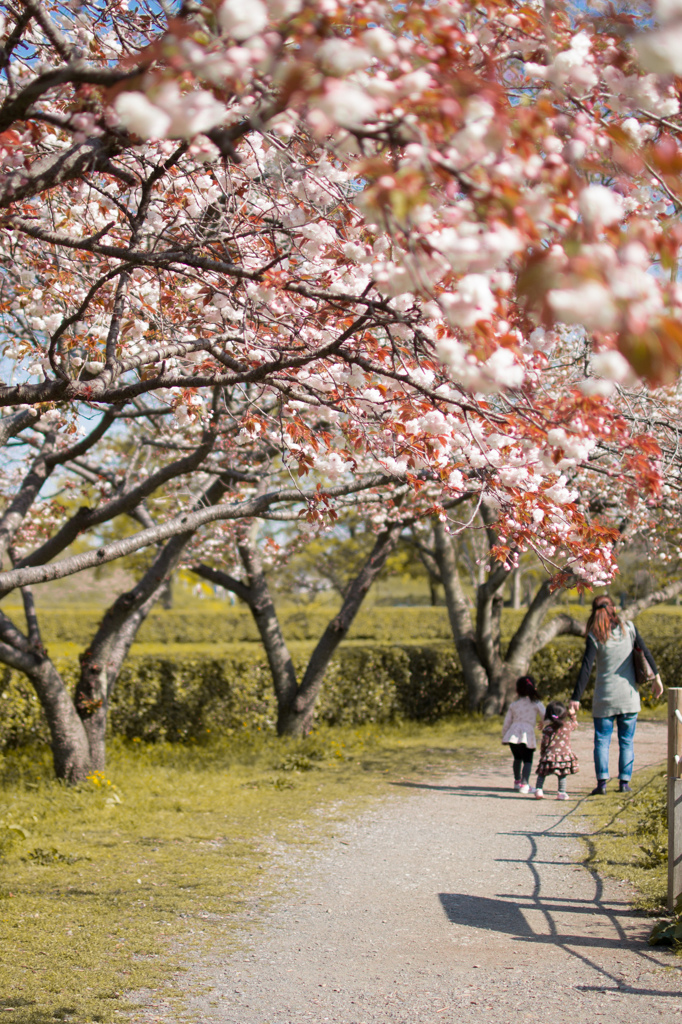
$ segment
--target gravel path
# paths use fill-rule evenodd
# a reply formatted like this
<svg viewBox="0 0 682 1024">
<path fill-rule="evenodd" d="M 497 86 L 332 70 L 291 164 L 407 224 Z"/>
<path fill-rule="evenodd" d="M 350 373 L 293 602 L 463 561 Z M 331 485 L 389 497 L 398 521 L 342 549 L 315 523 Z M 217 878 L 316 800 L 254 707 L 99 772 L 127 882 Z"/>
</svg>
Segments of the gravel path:
<svg viewBox="0 0 682 1024">
<path fill-rule="evenodd" d="M 550 798 L 541 802 L 509 792 L 510 760 L 505 753 L 480 772 L 401 784 L 408 796 L 390 798 L 360 818 L 335 826 L 335 836 L 320 852 L 301 854 L 293 873 L 297 890 L 266 916 L 258 931 L 244 938 L 244 951 L 190 971 L 191 986 L 205 992 L 191 1001 L 191 1020 L 208 1024 L 470 1024 L 580 1024 L 584 1021 L 622 1024 L 682 1021 L 682 965 L 668 954 L 649 949 L 645 942 L 652 922 L 630 910 L 626 885 L 597 878 L 576 863 L 585 852 L 575 835 L 583 828 L 577 799 L 561 804 L 554 799 L 555 781 L 549 780 Z M 639 723 L 636 746 L 638 767 L 659 762 L 666 745 L 664 725 Z M 590 731 L 587 725 L 579 731 L 576 746 L 584 770 L 574 781 L 576 796 L 593 785 L 589 751 Z"/>
</svg>

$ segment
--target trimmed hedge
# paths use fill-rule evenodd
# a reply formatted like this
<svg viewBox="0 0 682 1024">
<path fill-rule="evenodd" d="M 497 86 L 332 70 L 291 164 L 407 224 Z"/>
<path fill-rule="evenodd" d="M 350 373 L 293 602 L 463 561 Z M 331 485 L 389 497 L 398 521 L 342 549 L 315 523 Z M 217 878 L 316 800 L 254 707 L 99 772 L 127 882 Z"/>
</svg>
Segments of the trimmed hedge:
<svg viewBox="0 0 682 1024">
<path fill-rule="evenodd" d="M 48 737 L 46 725 L 41 706 L 30 682 L 24 675 L 5 667 L 0 670 L 0 751 L 38 741 L 46 741 Z"/>
<path fill-rule="evenodd" d="M 174 645 L 133 652 L 127 661 L 113 697 L 109 720 L 111 732 L 129 739 L 183 741 L 202 738 L 210 730 L 222 732 L 245 729 L 273 730 L 276 718 L 276 706 L 267 661 L 258 644 L 224 646 Z M 465 708 L 465 696 L 459 667 L 452 644 L 412 645 L 385 645 L 344 643 L 332 661 L 316 710 L 318 720 L 331 724 L 355 724 L 392 721 L 401 718 L 433 720 Z M 0 749 L 48 738 L 41 710 L 28 681 L 18 673 L 6 669 L 0 688 Z M 75 685 L 76 659 L 62 656 L 54 658 L 67 681 Z M 299 667 L 303 667 L 313 649 L 311 644 L 294 643 L 291 650 Z"/>
<path fill-rule="evenodd" d="M 141 627 L 138 637 L 139 643 L 222 643 L 261 642 L 248 607 L 227 605 L 218 611 L 215 607 L 165 610 L 155 609 Z M 444 607 L 417 606 L 413 607 L 380 607 L 363 609 L 354 622 L 349 635 L 350 639 L 387 641 L 397 636 L 406 641 L 422 641 L 432 639 L 451 639 L 447 613 Z M 54 643 L 73 643 L 85 645 L 96 632 L 103 612 L 75 608 L 67 615 L 56 609 L 41 610 L 39 614 L 43 641 L 48 646 Z M 317 641 L 334 614 L 334 608 L 305 607 L 283 608 L 280 614 L 283 631 L 287 641 Z M 8 613 L 22 629 L 25 622 L 22 609 L 14 608 Z"/>
<path fill-rule="evenodd" d="M 202 738 L 210 730 L 273 729 L 277 713 L 265 654 L 258 643 L 243 642 L 230 644 L 196 643 L 137 644 L 128 659 L 113 698 L 110 716 L 110 730 L 129 739 L 183 741 Z M 466 697 L 459 663 L 452 642 L 429 639 L 418 643 L 404 642 L 396 644 L 357 640 L 343 643 L 331 663 L 317 707 L 317 720 L 331 724 L 357 724 L 405 719 L 430 721 L 466 710 Z M 0 750 L 38 740 L 47 740 L 47 731 L 40 706 L 28 680 L 7 668 L 0 670 Z M 583 640 L 567 637 L 558 639 L 534 657 L 531 667 L 545 699 L 569 696 L 582 656 Z M 666 682 L 675 686 L 682 667 L 682 634 L 680 614 L 649 613 L 638 622 Z M 70 686 L 76 684 L 78 645 L 52 643 L 51 654 Z M 299 669 L 305 665 L 314 645 L 309 641 L 293 641 L 290 648 Z M 391 609 L 373 609 L 378 617 L 396 622 L 395 613 L 440 612 L 444 609 Z M 510 628 L 511 612 L 504 623 Z"/>
<path fill-rule="evenodd" d="M 138 637 L 139 644 L 183 644 L 260 642 L 249 608 L 242 605 L 217 607 L 213 601 L 206 607 L 166 610 L 154 609 L 141 628 Z M 452 640 L 445 606 L 375 606 L 362 608 L 349 632 L 349 640 L 374 640 L 384 644 L 392 641 L 421 643 L 430 640 Z M 39 610 L 43 640 L 46 645 L 69 643 L 85 646 L 98 627 L 103 611 L 75 607 L 68 614 L 56 609 Z M 335 612 L 332 607 L 310 606 L 284 607 L 279 611 L 282 628 L 287 641 L 317 641 Z M 682 624 L 682 610 L 671 606 L 660 606 L 639 616 L 638 623 L 646 636 L 673 637 Z M 505 609 L 502 620 L 502 635 L 508 640 L 523 618 L 524 612 Z M 23 611 L 19 608 L 6 609 L 20 627 L 24 627 Z M 589 609 L 571 605 L 569 611 L 577 618 L 585 620 Z M 554 610 L 554 614 L 563 611 L 562 607 Z"/>
</svg>

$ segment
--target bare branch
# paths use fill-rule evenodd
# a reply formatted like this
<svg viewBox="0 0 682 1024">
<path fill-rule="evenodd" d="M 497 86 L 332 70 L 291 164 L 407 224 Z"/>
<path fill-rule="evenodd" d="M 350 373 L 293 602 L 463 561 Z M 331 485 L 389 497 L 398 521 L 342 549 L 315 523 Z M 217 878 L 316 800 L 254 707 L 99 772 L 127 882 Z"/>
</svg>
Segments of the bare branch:
<svg viewBox="0 0 682 1024">
<path fill-rule="evenodd" d="M 35 424 L 41 415 L 41 411 L 34 408 L 21 410 L 14 414 L 0 419 L 0 446 L 6 444 L 9 439 L 17 435 L 27 427 Z"/>
<path fill-rule="evenodd" d="M 682 580 L 678 580 L 670 583 L 664 587 L 657 590 L 648 595 L 629 604 L 624 613 L 625 620 L 632 620 L 643 611 L 653 606 L 664 602 L 682 593 Z"/>
<path fill-rule="evenodd" d="M 584 638 L 585 634 L 585 623 L 577 620 L 565 613 L 562 613 L 552 617 L 538 633 L 535 639 L 534 647 L 534 651 L 538 651 L 560 635 L 571 635 Z"/>
<path fill-rule="evenodd" d="M 233 593 L 246 603 L 250 605 L 250 588 L 244 583 L 224 572 L 202 563 L 196 563 L 190 567 L 190 571 L 204 579 Z"/>
<path fill-rule="evenodd" d="M 66 61 L 70 60 L 72 56 L 72 49 L 63 35 L 59 27 L 48 15 L 40 3 L 35 0 L 21 0 L 24 6 L 36 20 L 45 34 L 61 57 Z"/>
<path fill-rule="evenodd" d="M 363 482 L 335 488 L 322 492 L 317 490 L 305 492 L 294 489 L 282 489 L 238 502 L 205 508 L 173 518 L 165 523 L 103 546 L 95 550 L 85 552 L 45 565 L 36 565 L 37 553 L 24 560 L 20 567 L 0 574 L 0 598 L 17 587 L 63 578 L 91 567 L 102 565 L 140 549 L 170 538 L 178 534 L 197 530 L 209 522 L 257 517 L 276 502 L 315 502 L 324 496 L 336 497 L 378 485 L 377 481 L 385 481 L 386 477 L 375 477 L 372 483 Z"/>
</svg>

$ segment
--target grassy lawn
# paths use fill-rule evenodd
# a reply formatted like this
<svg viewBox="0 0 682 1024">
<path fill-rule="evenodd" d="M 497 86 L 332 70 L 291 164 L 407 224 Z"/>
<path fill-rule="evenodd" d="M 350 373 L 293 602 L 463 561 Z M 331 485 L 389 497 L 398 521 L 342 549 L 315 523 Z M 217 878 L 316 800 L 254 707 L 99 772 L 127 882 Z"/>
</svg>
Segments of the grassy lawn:
<svg viewBox="0 0 682 1024">
<path fill-rule="evenodd" d="M 587 801 L 581 810 L 587 819 L 590 832 L 580 837 L 587 846 L 586 866 L 602 875 L 626 881 L 637 889 L 636 906 L 653 914 L 665 913 L 667 886 L 667 828 L 664 816 L 666 796 L 666 779 L 663 766 L 658 766 L 635 773 L 632 782 L 633 792 L 630 796 L 613 792 L 602 798 Z"/>
<path fill-rule="evenodd" d="M 234 930 L 278 893 L 285 880 L 269 866 L 272 843 L 315 843 L 333 834 L 334 822 L 394 790 L 388 782 L 420 772 L 440 773 L 471 764 L 484 750 L 499 749 L 499 720 L 461 719 L 437 724 L 321 730 L 305 741 L 278 741 L 270 736 L 249 734 L 188 746 L 113 742 L 106 772 L 77 787 L 68 788 L 52 780 L 48 750 L 19 751 L 0 758 L 0 1010 L 11 1024 L 44 1024 L 62 1018 L 79 1022 L 133 1020 L 143 1015 L 128 993 L 153 989 L 156 1002 L 178 999 L 172 980 L 188 957 L 217 942 L 228 946 Z"/>
</svg>

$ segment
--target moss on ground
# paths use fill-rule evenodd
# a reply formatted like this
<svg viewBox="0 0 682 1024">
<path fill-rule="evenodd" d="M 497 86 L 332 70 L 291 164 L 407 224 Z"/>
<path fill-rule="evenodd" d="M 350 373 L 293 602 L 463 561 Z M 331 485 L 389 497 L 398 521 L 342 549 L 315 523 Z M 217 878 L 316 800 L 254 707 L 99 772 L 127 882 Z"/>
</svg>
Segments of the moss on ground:
<svg viewBox="0 0 682 1024">
<path fill-rule="evenodd" d="M 484 750 L 499 749 L 499 720 L 459 719 L 438 724 L 320 730 L 303 741 L 278 741 L 270 736 L 245 734 L 189 746 L 113 742 L 107 771 L 74 788 L 52 780 L 49 751 L 37 748 L 0 757 L 0 1009 L 11 1024 L 46 1024 L 61 1019 L 83 1022 L 135 1019 L 144 1013 L 129 993 L 153 989 L 156 1003 L 179 999 L 173 980 L 185 961 L 218 941 L 225 945 L 236 927 L 273 897 L 272 886 L 282 885 L 282 875 L 268 869 L 273 843 L 315 843 L 331 833 L 334 818 L 352 813 L 389 792 L 389 781 L 414 773 L 442 773 L 469 764 Z"/>
<path fill-rule="evenodd" d="M 586 866 L 604 876 L 626 881 L 636 889 L 635 907 L 659 915 L 665 910 L 667 887 L 667 855 L 666 774 L 661 766 L 638 771 L 633 777 L 631 796 L 613 791 L 603 798 L 594 798 L 582 804 L 580 811 L 587 819 L 590 832 L 580 837 L 587 846 Z"/>
</svg>

